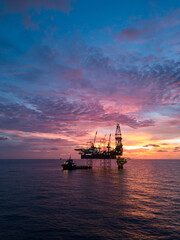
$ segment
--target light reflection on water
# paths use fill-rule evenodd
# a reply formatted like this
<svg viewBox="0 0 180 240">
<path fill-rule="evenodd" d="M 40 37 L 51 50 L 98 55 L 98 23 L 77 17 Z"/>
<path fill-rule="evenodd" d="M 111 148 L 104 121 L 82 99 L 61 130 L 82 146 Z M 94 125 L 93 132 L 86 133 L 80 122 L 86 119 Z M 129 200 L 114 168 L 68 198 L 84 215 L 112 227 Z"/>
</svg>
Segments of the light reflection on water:
<svg viewBox="0 0 180 240">
<path fill-rule="evenodd" d="M 11 239 L 15 237 L 18 239 L 178 239 L 180 235 L 178 231 L 178 219 L 180 211 L 180 190 L 179 185 L 180 181 L 180 161 L 172 160 L 132 160 L 128 162 L 123 170 L 118 170 L 115 162 L 112 162 L 111 168 L 106 169 L 100 168 L 98 163 L 96 162 L 93 169 L 87 170 L 61 171 L 61 161 L 55 160 L 0 160 L 0 167 L 1 193 L 0 197 L 1 215 L 0 219 L 2 228 L 0 235 L 1 239 Z"/>
</svg>

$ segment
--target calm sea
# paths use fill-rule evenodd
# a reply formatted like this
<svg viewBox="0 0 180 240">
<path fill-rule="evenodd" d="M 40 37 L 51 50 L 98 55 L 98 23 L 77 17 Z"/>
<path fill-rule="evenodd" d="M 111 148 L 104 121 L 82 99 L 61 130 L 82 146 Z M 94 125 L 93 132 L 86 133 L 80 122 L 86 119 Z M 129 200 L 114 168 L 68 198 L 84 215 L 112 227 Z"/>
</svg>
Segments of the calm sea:
<svg viewBox="0 0 180 240">
<path fill-rule="evenodd" d="M 61 166 L 62 162 L 59 160 L 0 160 L 0 239 L 4 240 L 9 239 L 33 239 L 52 240 L 56 239 L 63 240 L 89 239 L 98 240 L 105 239 L 109 240 L 113 239 L 146 240 L 171 239 L 173 240 L 180 239 L 180 161 L 176 160 L 132 160 L 127 163 L 123 170 L 118 170 L 114 162 L 111 163 L 111 168 L 100 167 L 98 161 L 92 170 L 84 170 L 62 171 Z"/>
</svg>

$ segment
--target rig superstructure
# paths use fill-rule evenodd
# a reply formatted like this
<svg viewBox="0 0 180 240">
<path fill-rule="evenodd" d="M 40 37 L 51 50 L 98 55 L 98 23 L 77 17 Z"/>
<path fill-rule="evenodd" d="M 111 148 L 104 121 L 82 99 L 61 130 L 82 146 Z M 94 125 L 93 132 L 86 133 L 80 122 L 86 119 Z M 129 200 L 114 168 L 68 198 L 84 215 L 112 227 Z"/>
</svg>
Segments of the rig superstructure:
<svg viewBox="0 0 180 240">
<path fill-rule="evenodd" d="M 94 140 L 95 141 L 91 142 L 91 146 L 88 148 L 78 148 L 74 150 L 78 151 L 81 156 L 81 159 L 117 159 L 118 168 L 123 168 L 123 166 L 127 161 L 126 159 L 121 157 L 123 155 L 123 151 L 122 136 L 120 126 L 118 123 L 116 127 L 115 138 L 115 147 L 113 150 L 111 147 L 111 135 L 110 133 L 108 143 L 105 149 L 101 150 L 100 144 L 97 148 L 95 145 L 96 142 L 97 130 L 95 134 Z M 106 145 L 106 140 L 105 143 Z"/>
</svg>

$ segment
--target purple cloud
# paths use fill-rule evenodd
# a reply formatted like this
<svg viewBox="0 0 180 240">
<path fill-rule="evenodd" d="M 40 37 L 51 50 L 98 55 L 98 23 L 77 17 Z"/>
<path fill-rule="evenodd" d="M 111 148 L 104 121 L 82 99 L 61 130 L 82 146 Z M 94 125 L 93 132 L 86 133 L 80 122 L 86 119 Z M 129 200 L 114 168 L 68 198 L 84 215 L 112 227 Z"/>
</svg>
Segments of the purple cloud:
<svg viewBox="0 0 180 240">
<path fill-rule="evenodd" d="M 24 11 L 28 9 L 35 8 L 41 8 L 54 9 L 58 9 L 66 13 L 67 13 L 72 9 L 71 4 L 71 0 L 3 0 L 5 9 L 6 11 L 10 10 L 11 11 L 16 11 L 21 10 L 19 11 Z"/>
<path fill-rule="evenodd" d="M 65 132 L 65 134 L 71 134 L 70 130 L 67 128 L 75 123 L 77 124 L 81 122 L 90 121 L 95 123 L 108 122 L 119 122 L 122 124 L 127 125 L 133 128 L 144 127 L 150 126 L 154 125 L 154 121 L 150 120 L 143 120 L 139 121 L 135 118 L 127 115 L 116 112 L 106 113 L 106 112 L 101 104 L 97 102 L 83 102 L 77 101 L 69 102 L 68 99 L 60 97 L 60 98 L 50 97 L 52 98 L 42 97 L 25 97 L 25 103 L 21 105 L 17 104 L 0 104 L 1 113 L 0 120 L 0 128 L 3 129 L 15 130 L 29 132 L 41 132 L 58 133 Z M 72 133 L 77 136 L 76 132 Z"/>
<path fill-rule="evenodd" d="M 175 147 L 174 150 L 174 152 L 180 152 L 180 147 Z"/>
<path fill-rule="evenodd" d="M 117 39 L 122 42 L 131 41 L 139 39 L 142 37 L 143 37 L 147 34 L 149 30 L 148 28 L 138 29 L 130 27 L 126 28 L 125 28 L 120 31 L 117 35 Z M 146 41 L 142 39 L 137 42 L 142 42 Z"/>
<path fill-rule="evenodd" d="M 0 136 L 0 141 L 4 141 L 8 140 L 8 137 Z"/>
<path fill-rule="evenodd" d="M 155 144 L 147 144 L 149 145 L 145 145 L 142 147 L 147 147 L 151 146 L 154 147 L 161 147 L 159 145 Z"/>
<path fill-rule="evenodd" d="M 136 21 L 134 24 L 128 27 L 124 28 L 116 34 L 115 39 L 120 42 L 127 43 L 135 43 L 135 44 L 139 43 L 140 44 L 148 42 L 146 41 L 151 41 L 153 40 L 158 41 L 160 38 L 162 43 L 163 41 L 164 43 L 165 37 L 163 39 L 163 35 L 166 34 L 167 29 L 171 29 L 173 28 L 175 29 L 179 24 L 180 26 L 180 16 L 179 18 L 180 9 L 176 9 L 178 10 L 171 11 L 167 14 L 162 17 L 152 19 Z M 177 38 L 178 40 L 178 34 L 177 32 L 174 36 L 175 40 Z M 168 39 L 167 36 L 166 39 Z"/>
<path fill-rule="evenodd" d="M 169 152 L 166 150 L 157 150 L 157 152 Z"/>
</svg>

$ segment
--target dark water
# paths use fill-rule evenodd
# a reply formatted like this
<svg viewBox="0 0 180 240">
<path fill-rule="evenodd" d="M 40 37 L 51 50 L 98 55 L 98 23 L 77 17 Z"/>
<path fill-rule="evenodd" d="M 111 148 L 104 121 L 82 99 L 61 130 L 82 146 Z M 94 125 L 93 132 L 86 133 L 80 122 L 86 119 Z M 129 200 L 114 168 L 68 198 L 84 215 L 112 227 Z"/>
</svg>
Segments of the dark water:
<svg viewBox="0 0 180 240">
<path fill-rule="evenodd" d="M 62 171 L 58 160 L 0 160 L 0 239 L 6 240 L 7 239 L 68 239 L 109 239 L 144 239 L 156 240 L 161 239 L 170 239 L 175 240 L 180 238 L 180 161 L 176 160 L 130 160 L 123 170 L 118 171 L 113 163 L 110 169 L 97 168 L 98 166 L 91 170 L 86 170 Z"/>
</svg>

